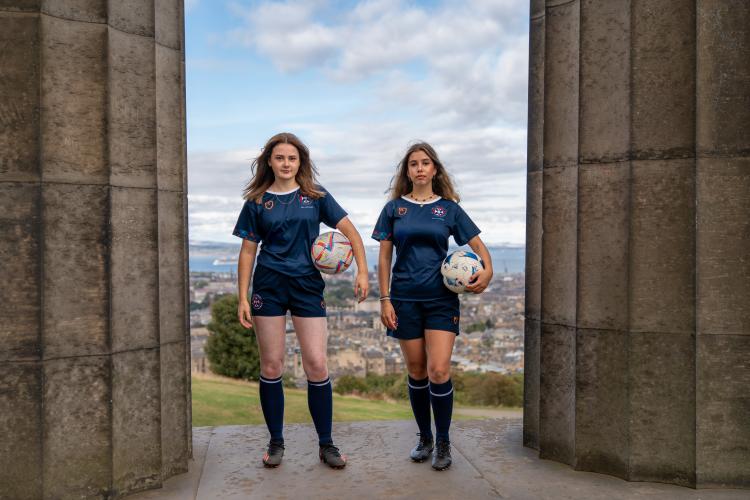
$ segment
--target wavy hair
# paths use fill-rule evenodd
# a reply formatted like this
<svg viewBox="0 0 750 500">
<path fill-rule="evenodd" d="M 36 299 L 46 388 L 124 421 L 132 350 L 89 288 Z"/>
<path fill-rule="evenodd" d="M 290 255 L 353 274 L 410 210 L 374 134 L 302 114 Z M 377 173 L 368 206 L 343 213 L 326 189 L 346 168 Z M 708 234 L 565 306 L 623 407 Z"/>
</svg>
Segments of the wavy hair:
<svg viewBox="0 0 750 500">
<path fill-rule="evenodd" d="M 420 141 L 413 144 L 408 148 L 404 156 L 398 165 L 396 174 L 392 180 L 389 188 L 391 199 L 397 199 L 413 190 L 413 183 L 408 177 L 408 166 L 409 158 L 414 152 L 423 151 L 432 161 L 436 169 L 436 174 L 432 180 L 432 188 L 434 193 L 445 199 L 449 199 L 458 203 L 461 199 L 454 187 L 452 180 L 433 147 L 428 143 Z"/>
<path fill-rule="evenodd" d="M 300 165 L 295 178 L 300 187 L 300 193 L 311 198 L 321 198 L 325 193 L 317 186 L 317 170 L 310 157 L 308 148 L 296 135 L 286 132 L 282 132 L 271 137 L 264 146 L 260 155 L 253 160 L 251 168 L 253 177 L 246 185 L 243 190 L 243 198 L 248 201 L 253 200 L 261 204 L 263 194 L 273 183 L 275 179 L 269 160 L 276 145 L 281 144 L 291 144 L 298 150 Z"/>
</svg>

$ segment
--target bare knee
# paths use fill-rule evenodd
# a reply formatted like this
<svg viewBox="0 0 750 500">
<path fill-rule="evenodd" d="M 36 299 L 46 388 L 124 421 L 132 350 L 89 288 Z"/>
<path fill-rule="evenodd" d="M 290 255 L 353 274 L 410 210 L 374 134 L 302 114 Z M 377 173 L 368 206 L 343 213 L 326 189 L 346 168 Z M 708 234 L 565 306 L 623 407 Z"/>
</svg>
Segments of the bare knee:
<svg viewBox="0 0 750 500">
<path fill-rule="evenodd" d="M 422 380 L 428 376 L 427 368 L 426 363 L 422 362 L 407 362 L 407 369 L 409 376 L 416 380 Z"/>
<path fill-rule="evenodd" d="M 321 358 L 316 358 L 303 363 L 303 368 L 309 381 L 322 381 L 328 378 L 327 361 L 325 357 L 319 357 Z"/>
<path fill-rule="evenodd" d="M 261 360 L 261 374 L 264 378 L 268 378 L 273 379 L 280 377 L 283 373 L 283 360 L 274 359 L 272 360 Z"/>
<path fill-rule="evenodd" d="M 431 382 L 438 383 L 442 383 L 447 382 L 450 378 L 450 369 L 449 365 L 439 365 L 430 365 L 428 368 L 428 375 Z"/>
</svg>

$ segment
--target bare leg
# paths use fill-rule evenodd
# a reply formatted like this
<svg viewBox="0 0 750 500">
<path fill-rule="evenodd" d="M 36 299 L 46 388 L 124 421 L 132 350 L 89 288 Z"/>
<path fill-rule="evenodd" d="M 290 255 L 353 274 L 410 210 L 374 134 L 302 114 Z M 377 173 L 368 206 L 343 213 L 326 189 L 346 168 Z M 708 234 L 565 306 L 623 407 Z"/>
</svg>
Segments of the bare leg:
<svg viewBox="0 0 750 500">
<path fill-rule="evenodd" d="M 283 316 L 269 317 L 255 316 L 253 320 L 260 353 L 261 369 L 261 377 L 259 383 L 259 390 L 261 405 L 266 423 L 273 442 L 283 442 L 283 427 L 284 399 L 282 377 L 284 362 L 285 333 L 284 328 L 285 320 Z M 264 464 L 268 465 L 269 458 L 268 453 L 264 456 Z"/>
<path fill-rule="evenodd" d="M 319 437 L 319 445 L 324 446 L 333 444 L 332 435 L 332 388 L 327 369 L 327 323 L 325 317 L 308 318 L 298 317 L 293 317 L 294 324 L 301 350 L 303 366 L 308 379 L 308 406 Z M 323 459 L 323 452 L 321 447 L 321 458 Z"/>
<path fill-rule="evenodd" d="M 398 340 L 407 366 L 407 370 L 410 376 L 414 379 L 421 380 L 427 377 L 427 354 L 425 348 L 425 338 L 408 340 Z"/>
<path fill-rule="evenodd" d="M 300 347 L 302 356 L 303 367 L 309 381 L 322 381 L 328 378 L 327 359 L 327 341 L 328 337 L 327 326 L 327 321 L 325 317 L 318 317 L 310 318 L 293 316 L 292 318 Z"/>
<path fill-rule="evenodd" d="M 275 379 L 281 376 L 283 372 L 285 348 L 285 317 L 281 316 L 254 316 L 253 321 L 260 354 L 261 374 L 264 378 Z"/>
<path fill-rule="evenodd" d="M 450 380 L 450 361 L 456 336 L 453 332 L 434 330 L 425 330 L 425 338 L 427 357 L 427 370 L 429 378 L 432 382 L 440 384 Z"/>
</svg>

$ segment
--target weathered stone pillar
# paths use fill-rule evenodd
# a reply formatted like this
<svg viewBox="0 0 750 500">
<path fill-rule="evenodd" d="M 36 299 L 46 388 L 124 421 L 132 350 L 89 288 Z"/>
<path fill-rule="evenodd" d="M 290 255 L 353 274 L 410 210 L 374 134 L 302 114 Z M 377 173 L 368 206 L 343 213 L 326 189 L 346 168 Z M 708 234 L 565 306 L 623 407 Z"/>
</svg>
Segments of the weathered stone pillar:
<svg viewBox="0 0 750 500">
<path fill-rule="evenodd" d="M 567 463 L 578 469 L 612 474 L 630 480 L 651 480 L 697 487 L 750 487 L 750 153 L 750 3 L 725 0 L 532 0 L 530 39 L 525 411 L 523 444 L 540 450 L 540 456 Z"/>
<path fill-rule="evenodd" d="M 191 448 L 187 289 L 183 7 L 181 0 L 142 0 L 127 2 L 96 0 L 0 1 L 0 277 L 0 460 L 0 498 L 74 498 L 116 496 L 159 486 L 164 478 L 186 470 Z"/>
</svg>

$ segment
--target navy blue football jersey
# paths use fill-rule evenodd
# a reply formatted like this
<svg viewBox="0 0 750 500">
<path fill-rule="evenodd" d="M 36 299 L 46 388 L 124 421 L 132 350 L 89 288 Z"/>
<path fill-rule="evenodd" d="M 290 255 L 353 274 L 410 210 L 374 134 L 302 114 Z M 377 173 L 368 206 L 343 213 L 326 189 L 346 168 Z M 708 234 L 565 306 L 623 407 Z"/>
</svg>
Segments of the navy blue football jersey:
<svg viewBox="0 0 750 500">
<path fill-rule="evenodd" d="M 327 193 L 323 197 L 316 199 L 301 195 L 299 189 L 284 193 L 265 192 L 260 203 L 251 200 L 244 203 L 233 233 L 240 238 L 262 243 L 257 259 L 257 265 L 262 265 L 289 276 L 305 276 L 319 271 L 314 267 L 310 253 L 312 243 L 318 235 L 321 221 L 333 229 L 347 214 L 331 195 L 319 186 L 319 189 Z"/>
<path fill-rule="evenodd" d="M 456 243 L 460 246 L 465 244 L 481 232 L 457 203 L 444 199 L 422 204 L 403 198 L 388 201 L 383 209 L 376 224 L 372 237 L 378 241 L 392 240 L 396 249 L 396 259 L 393 269 L 390 294 L 393 299 L 415 301 L 431 300 L 455 294 L 443 285 L 440 269 L 443 259 L 447 256 L 449 236 L 453 236 Z"/>
</svg>

